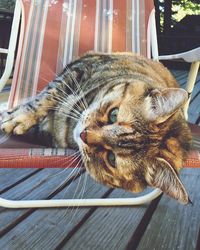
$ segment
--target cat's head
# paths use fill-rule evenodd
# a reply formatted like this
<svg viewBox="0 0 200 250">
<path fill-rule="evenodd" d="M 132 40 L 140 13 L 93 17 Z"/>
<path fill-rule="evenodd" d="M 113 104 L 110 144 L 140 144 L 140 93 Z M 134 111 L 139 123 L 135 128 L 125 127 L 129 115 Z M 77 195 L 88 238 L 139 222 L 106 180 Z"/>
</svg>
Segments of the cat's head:
<svg viewBox="0 0 200 250">
<path fill-rule="evenodd" d="M 184 120 L 181 109 L 189 97 L 187 93 L 184 89 L 175 88 L 157 89 L 137 80 L 137 83 L 123 83 L 116 86 L 106 87 L 101 90 L 87 110 L 84 111 L 74 131 L 74 138 L 80 149 L 87 169 L 91 176 L 98 181 L 109 186 L 122 188 L 134 192 L 141 192 L 147 185 L 160 188 L 165 193 L 183 203 L 188 203 L 189 199 L 187 194 L 177 174 L 178 171 L 182 166 L 184 155 L 190 143 L 190 133 Z"/>
</svg>

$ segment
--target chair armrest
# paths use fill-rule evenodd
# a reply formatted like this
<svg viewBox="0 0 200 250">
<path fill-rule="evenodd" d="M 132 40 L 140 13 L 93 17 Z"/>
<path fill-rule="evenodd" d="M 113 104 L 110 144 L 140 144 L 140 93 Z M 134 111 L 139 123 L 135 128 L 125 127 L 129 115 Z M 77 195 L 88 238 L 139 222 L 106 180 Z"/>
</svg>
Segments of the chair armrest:
<svg viewBox="0 0 200 250">
<path fill-rule="evenodd" d="M 8 53 L 8 49 L 0 48 L 0 53 L 7 54 Z"/>
<path fill-rule="evenodd" d="M 193 63 L 192 62 L 200 61 L 200 47 L 197 48 L 192 50 L 190 50 L 186 52 L 176 54 L 168 55 L 159 56 L 159 60 L 174 60 L 181 59 L 187 62 Z"/>
</svg>

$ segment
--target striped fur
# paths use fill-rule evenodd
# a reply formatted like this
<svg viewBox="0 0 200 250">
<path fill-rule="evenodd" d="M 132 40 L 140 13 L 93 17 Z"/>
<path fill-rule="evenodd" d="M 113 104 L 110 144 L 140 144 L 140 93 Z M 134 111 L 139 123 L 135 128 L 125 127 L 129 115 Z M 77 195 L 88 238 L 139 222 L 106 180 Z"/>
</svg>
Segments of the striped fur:
<svg viewBox="0 0 200 250">
<path fill-rule="evenodd" d="M 187 124 L 183 117 L 182 108 L 188 97 L 186 91 L 179 89 L 177 83 L 168 71 L 159 62 L 155 62 L 138 55 L 127 53 L 119 53 L 107 54 L 89 53 L 69 64 L 57 78 L 53 81 L 38 95 L 30 101 L 4 114 L 2 129 L 7 133 L 24 134 L 34 126 L 39 124 L 41 131 L 45 131 L 52 138 L 53 146 L 78 148 L 81 152 L 86 168 L 94 179 L 112 187 L 120 187 L 133 192 L 140 192 L 148 185 L 158 187 L 172 197 L 183 203 L 189 203 L 188 196 L 177 174 L 182 167 L 183 162 L 190 147 L 191 137 Z M 116 116 L 110 117 L 115 108 Z M 164 168 L 166 175 L 162 174 Z"/>
</svg>

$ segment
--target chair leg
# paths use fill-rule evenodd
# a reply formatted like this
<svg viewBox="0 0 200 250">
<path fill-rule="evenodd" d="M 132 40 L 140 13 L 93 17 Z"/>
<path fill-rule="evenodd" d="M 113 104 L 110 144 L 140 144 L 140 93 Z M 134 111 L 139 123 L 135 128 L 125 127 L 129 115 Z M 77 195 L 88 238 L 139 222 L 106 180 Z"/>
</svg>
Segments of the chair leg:
<svg viewBox="0 0 200 250">
<path fill-rule="evenodd" d="M 187 82 L 186 89 L 189 94 L 189 98 L 187 102 L 184 107 L 184 114 L 186 119 L 188 119 L 188 110 L 191 97 L 192 93 L 192 92 L 194 88 L 195 83 L 198 72 L 198 70 L 200 65 L 200 61 L 196 61 L 191 64 L 191 66 Z"/>
</svg>

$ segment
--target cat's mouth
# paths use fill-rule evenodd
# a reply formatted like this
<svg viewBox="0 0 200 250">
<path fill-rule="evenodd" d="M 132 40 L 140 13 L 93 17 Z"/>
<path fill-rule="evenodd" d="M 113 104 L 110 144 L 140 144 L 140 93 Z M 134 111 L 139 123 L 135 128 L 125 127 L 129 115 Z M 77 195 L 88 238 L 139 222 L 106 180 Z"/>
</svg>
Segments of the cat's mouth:
<svg viewBox="0 0 200 250">
<path fill-rule="evenodd" d="M 73 132 L 74 141 L 78 144 L 79 148 L 83 146 L 84 145 L 82 144 L 87 145 L 87 132 L 81 121 L 78 121 L 78 122 Z"/>
<path fill-rule="evenodd" d="M 87 144 L 87 130 L 85 129 L 80 133 L 80 137 L 85 144 Z"/>
</svg>

